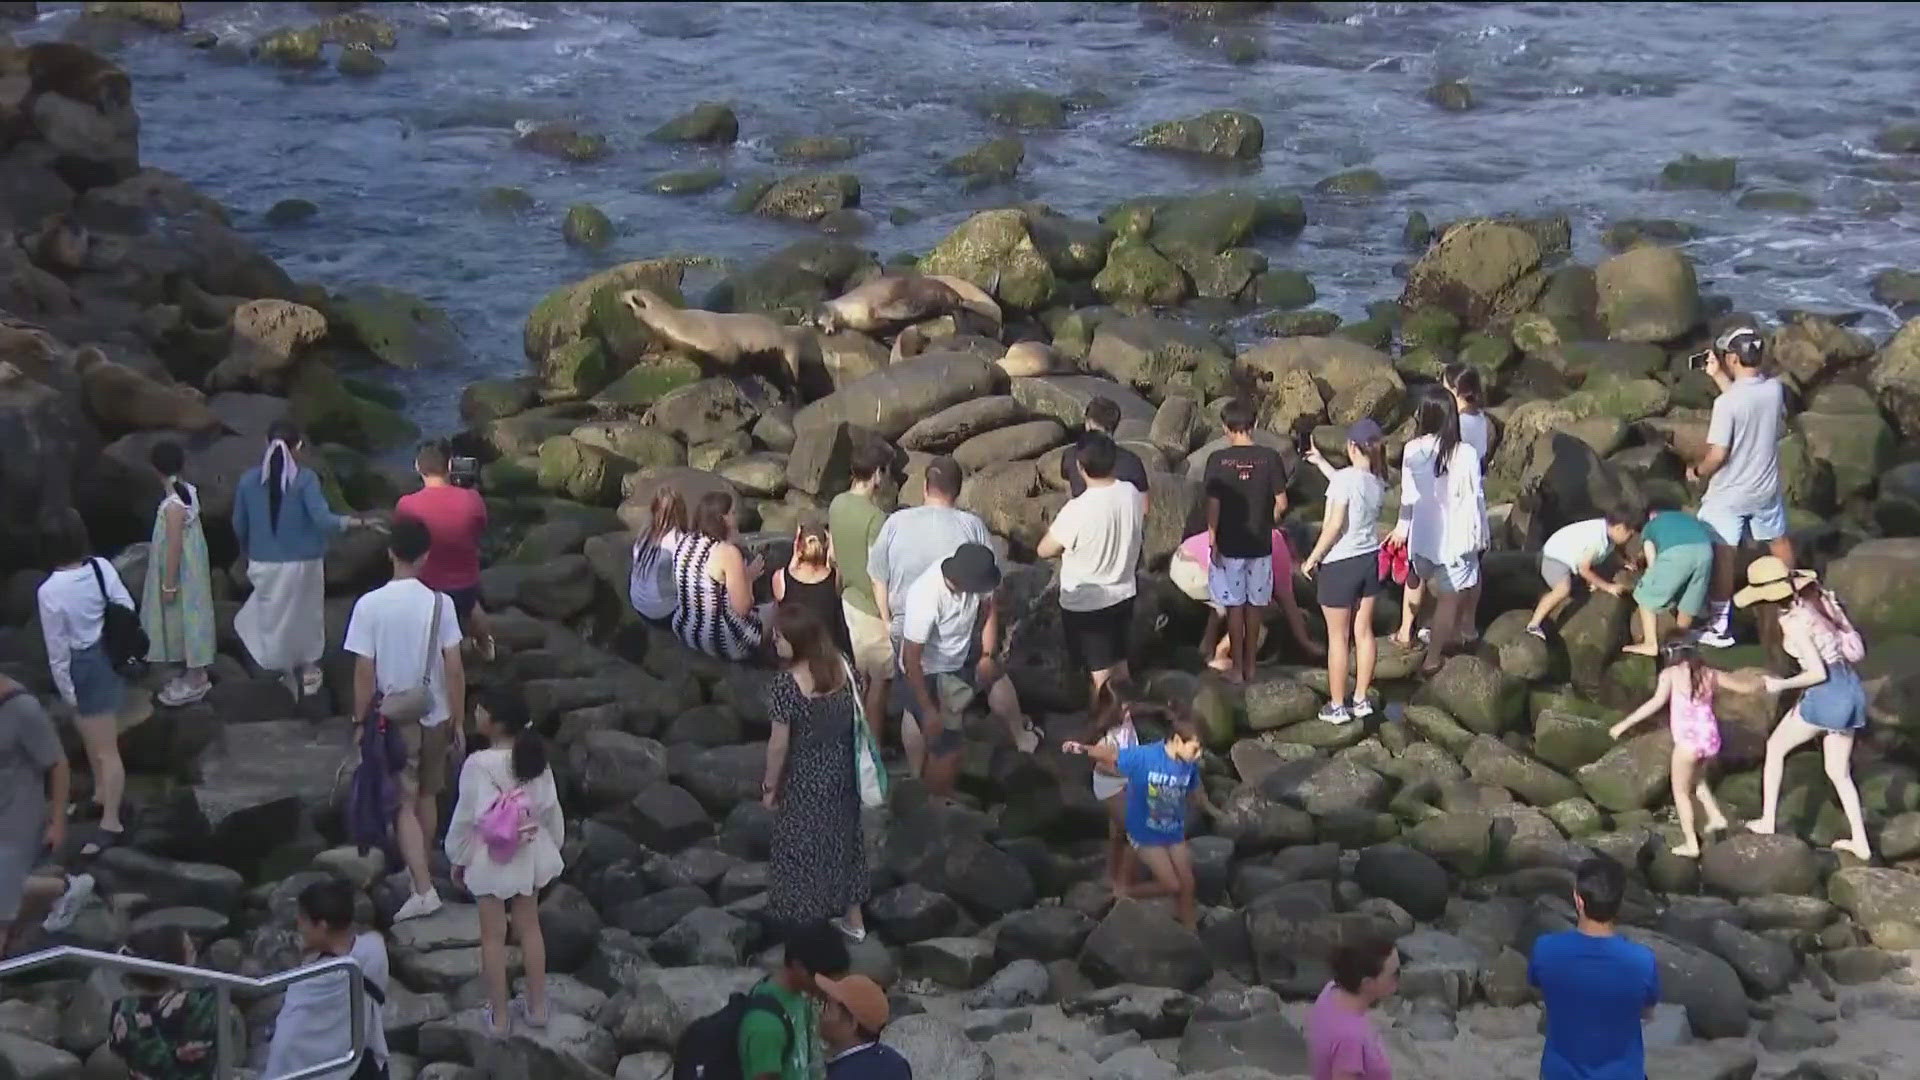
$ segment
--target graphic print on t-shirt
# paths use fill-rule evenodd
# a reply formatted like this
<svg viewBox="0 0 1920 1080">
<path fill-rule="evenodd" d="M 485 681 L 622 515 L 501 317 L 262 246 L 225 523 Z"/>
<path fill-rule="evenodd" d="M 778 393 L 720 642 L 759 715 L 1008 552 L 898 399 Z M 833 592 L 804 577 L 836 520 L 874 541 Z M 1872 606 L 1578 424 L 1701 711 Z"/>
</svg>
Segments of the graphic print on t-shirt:
<svg viewBox="0 0 1920 1080">
<path fill-rule="evenodd" d="M 1121 750 L 1117 758 L 1118 770 L 1128 779 L 1127 834 L 1134 842 L 1145 844 L 1173 844 L 1182 841 L 1185 835 L 1187 797 L 1197 782 L 1198 770 L 1196 763 L 1176 760 L 1167 751 L 1163 742 Z"/>
<path fill-rule="evenodd" d="M 1278 452 L 1267 446 L 1255 445 L 1222 447 L 1209 457 L 1205 473 L 1206 497 L 1218 503 L 1216 555 L 1229 558 L 1260 558 L 1270 554 L 1270 536 L 1274 523 L 1274 500 L 1286 484 L 1286 468 Z"/>
</svg>

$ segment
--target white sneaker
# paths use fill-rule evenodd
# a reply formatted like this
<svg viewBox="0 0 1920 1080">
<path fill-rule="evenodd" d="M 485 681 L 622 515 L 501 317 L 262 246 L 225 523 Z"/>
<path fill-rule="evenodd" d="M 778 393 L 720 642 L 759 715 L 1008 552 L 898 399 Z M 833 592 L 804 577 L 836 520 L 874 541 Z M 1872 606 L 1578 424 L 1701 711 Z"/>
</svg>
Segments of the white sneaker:
<svg viewBox="0 0 1920 1080">
<path fill-rule="evenodd" d="M 864 942 L 868 932 L 862 927 L 853 926 L 845 917 L 835 917 L 830 920 L 831 925 L 850 941 L 856 943 Z"/>
<path fill-rule="evenodd" d="M 1345 704 L 1338 702 L 1330 701 L 1318 711 L 1317 719 L 1335 724 L 1345 724 L 1353 721 L 1354 717 Z"/>
<path fill-rule="evenodd" d="M 1348 705 L 1348 711 L 1352 719 L 1363 720 L 1374 715 L 1375 709 L 1369 698 L 1362 697 L 1355 700 Z"/>
<path fill-rule="evenodd" d="M 73 925 L 81 911 L 95 894 L 95 879 L 91 874 L 81 873 L 68 878 L 66 890 L 56 902 L 43 921 L 43 930 L 55 933 L 64 931 Z"/>
<path fill-rule="evenodd" d="M 394 915 L 393 922 L 399 922 L 430 915 L 438 911 L 442 906 L 442 902 L 436 890 L 431 889 L 425 893 L 413 893 Z"/>
<path fill-rule="evenodd" d="M 1696 640 L 1699 644 L 1710 648 L 1721 649 L 1733 647 L 1738 643 L 1732 636 L 1723 631 L 1716 629 L 1710 629 L 1701 633 Z"/>
</svg>

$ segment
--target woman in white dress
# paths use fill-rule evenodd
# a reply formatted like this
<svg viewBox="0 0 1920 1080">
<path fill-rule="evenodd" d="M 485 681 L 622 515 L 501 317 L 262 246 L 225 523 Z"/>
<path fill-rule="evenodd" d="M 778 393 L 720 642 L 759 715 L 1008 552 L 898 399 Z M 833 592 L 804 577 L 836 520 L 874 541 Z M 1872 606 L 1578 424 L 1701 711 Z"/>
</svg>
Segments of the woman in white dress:
<svg viewBox="0 0 1920 1080">
<path fill-rule="evenodd" d="M 486 1021 L 489 1032 L 500 1037 L 511 1033 L 514 1017 L 534 1028 L 544 1028 L 548 1018 L 545 947 L 538 914 L 538 893 L 563 871 L 564 822 L 544 744 L 521 702 L 504 690 L 484 695 L 474 712 L 475 730 L 490 745 L 468 757 L 461 772 L 458 802 L 447 831 L 446 850 L 457 884 L 463 885 L 476 899 L 480 921 L 482 973 L 487 992 Z M 527 996 L 513 1001 L 513 1014 L 509 1014 L 507 945 L 509 919 L 522 950 Z"/>
</svg>

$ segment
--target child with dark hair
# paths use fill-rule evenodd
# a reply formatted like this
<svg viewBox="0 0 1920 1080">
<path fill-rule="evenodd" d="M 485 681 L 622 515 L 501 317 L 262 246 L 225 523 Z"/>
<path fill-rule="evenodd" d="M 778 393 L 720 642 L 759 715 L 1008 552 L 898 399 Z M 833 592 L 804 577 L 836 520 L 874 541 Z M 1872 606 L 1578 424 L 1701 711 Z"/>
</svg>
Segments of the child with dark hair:
<svg viewBox="0 0 1920 1080">
<path fill-rule="evenodd" d="M 109 1047 L 126 1065 L 130 1080 L 213 1080 L 215 1072 L 218 1013 L 216 991 L 205 987 L 187 988 L 171 977 L 130 974 L 123 979 L 131 993 L 115 1002 L 109 1023 Z M 196 950 L 190 936 L 179 926 L 154 926 L 134 933 L 120 954 L 185 967 L 195 966 Z"/>
<path fill-rule="evenodd" d="M 1122 749 L 1106 743 L 1066 742 L 1062 748 L 1067 753 L 1084 754 L 1099 763 L 1114 766 L 1127 782 L 1126 832 L 1137 859 L 1152 874 L 1153 882 L 1126 888 L 1123 895 L 1138 898 L 1173 896 L 1178 919 L 1190 929 L 1197 927 L 1196 888 L 1191 853 L 1186 841 L 1189 802 L 1196 802 L 1211 815 L 1218 816 L 1201 783 L 1199 761 L 1203 749 L 1193 722 L 1165 711 L 1136 706 L 1134 715 L 1155 711 L 1168 722 L 1169 734 L 1164 741 Z"/>
<path fill-rule="evenodd" d="M 170 708 L 201 700 L 212 688 L 208 672 L 216 653 L 210 566 L 196 487 L 180 478 L 186 459 L 179 443 L 164 439 L 152 447 L 149 460 L 163 481 L 165 495 L 156 512 L 150 543 L 150 561 L 140 613 L 150 643 L 147 658 L 151 663 L 180 665 L 180 672 L 157 693 L 157 701 Z"/>
<path fill-rule="evenodd" d="M 1396 991 L 1400 962 L 1395 941 L 1384 936 L 1371 936 L 1336 946 L 1330 958 L 1333 980 L 1326 985 L 1308 1015 L 1305 1032 L 1312 1080 L 1391 1080 L 1391 1062 L 1379 1034 L 1366 1016 L 1370 1009 Z"/>
<path fill-rule="evenodd" d="M 388 954 L 381 934 L 356 929 L 356 891 L 343 879 L 331 878 L 308 885 L 297 897 L 295 927 L 303 948 L 302 966 L 334 958 L 348 958 L 361 969 L 364 994 L 366 1045 L 359 1064 L 321 1075 L 321 1080 L 386 1080 L 390 1054 L 381 1013 L 390 984 Z M 345 1054 L 349 1050 L 352 1015 L 350 981 L 343 972 L 305 979 L 287 987 L 276 1021 L 262 1077 L 284 1077 Z"/>
<path fill-rule="evenodd" d="M 1115 764 L 1095 761 L 1092 782 L 1093 794 L 1106 806 L 1109 816 L 1109 834 L 1106 867 L 1110 889 L 1117 896 L 1123 894 L 1132 877 L 1133 859 L 1126 832 L 1127 780 Z M 1104 707 L 1096 699 L 1095 720 L 1085 740 L 1091 744 L 1110 747 L 1117 753 L 1139 745 L 1139 736 L 1133 720 L 1135 690 L 1130 680 L 1113 680 L 1103 685 Z"/>
<path fill-rule="evenodd" d="M 507 957 L 509 918 L 522 949 L 526 979 L 526 998 L 512 1001 L 516 1018 L 537 1029 L 545 1026 L 548 1016 L 545 951 L 537 904 L 539 892 L 563 871 L 564 822 L 544 743 L 517 695 L 501 688 L 482 695 L 474 711 L 475 731 L 488 745 L 467 758 L 461 772 L 457 805 L 448 827 L 445 849 L 456 881 L 474 895 L 480 916 L 482 973 L 489 1000 L 485 1010 L 488 1029 L 498 1035 L 510 1034 Z"/>
<path fill-rule="evenodd" d="M 1712 702 L 1717 686 L 1756 691 L 1760 689 L 1759 679 L 1749 674 L 1718 672 L 1706 665 L 1695 642 L 1682 635 L 1668 642 L 1663 649 L 1665 663 L 1651 698 L 1609 730 L 1615 740 L 1665 706 L 1668 710 L 1673 743 L 1670 772 L 1671 790 L 1684 843 L 1672 849 L 1674 855 L 1697 859 L 1702 848 L 1695 827 L 1695 800 L 1707 816 L 1707 833 L 1724 832 L 1729 824 L 1709 788 L 1704 767 L 1721 749 L 1721 737 Z"/>
<path fill-rule="evenodd" d="M 1548 588 L 1539 600 L 1526 628 L 1528 633 L 1542 640 L 1546 640 L 1545 623 L 1572 595 L 1576 577 L 1584 581 L 1591 589 L 1622 597 L 1629 591 L 1626 584 L 1603 576 L 1594 568 L 1614 550 L 1632 541 L 1644 523 L 1644 515 L 1629 511 L 1610 511 L 1603 516 L 1571 523 L 1554 532 L 1542 546 L 1539 563 L 1541 575 Z"/>
</svg>

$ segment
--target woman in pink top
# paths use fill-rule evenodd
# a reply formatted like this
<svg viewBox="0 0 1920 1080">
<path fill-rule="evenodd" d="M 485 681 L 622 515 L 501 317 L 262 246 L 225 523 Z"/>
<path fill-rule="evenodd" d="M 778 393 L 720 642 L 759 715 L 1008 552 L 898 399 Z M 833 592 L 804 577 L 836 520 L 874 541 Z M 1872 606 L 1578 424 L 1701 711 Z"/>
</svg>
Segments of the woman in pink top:
<svg viewBox="0 0 1920 1080">
<path fill-rule="evenodd" d="M 1400 962 L 1395 941 L 1385 937 L 1370 937 L 1335 948 L 1330 960 L 1334 980 L 1325 987 L 1308 1014 L 1306 1028 L 1311 1080 L 1392 1080 L 1391 1062 L 1384 1044 L 1367 1015 L 1373 1006 L 1396 991 Z"/>
<path fill-rule="evenodd" d="M 1325 657 L 1325 648 L 1310 638 L 1304 616 L 1295 597 L 1292 582 L 1294 567 L 1290 546 L 1281 530 L 1272 530 L 1272 566 L 1274 599 L 1281 605 L 1293 636 L 1304 652 L 1315 658 Z M 1206 586 L 1206 574 L 1211 562 L 1211 546 L 1209 534 L 1204 530 L 1182 541 L 1170 570 L 1173 582 L 1192 598 L 1211 604 Z M 1230 646 L 1224 633 L 1224 613 L 1217 607 L 1211 607 L 1206 631 L 1201 646 L 1202 655 L 1215 670 L 1224 671 L 1231 669 Z M 1254 645 L 1256 653 L 1264 639 L 1264 631 Z"/>
</svg>

